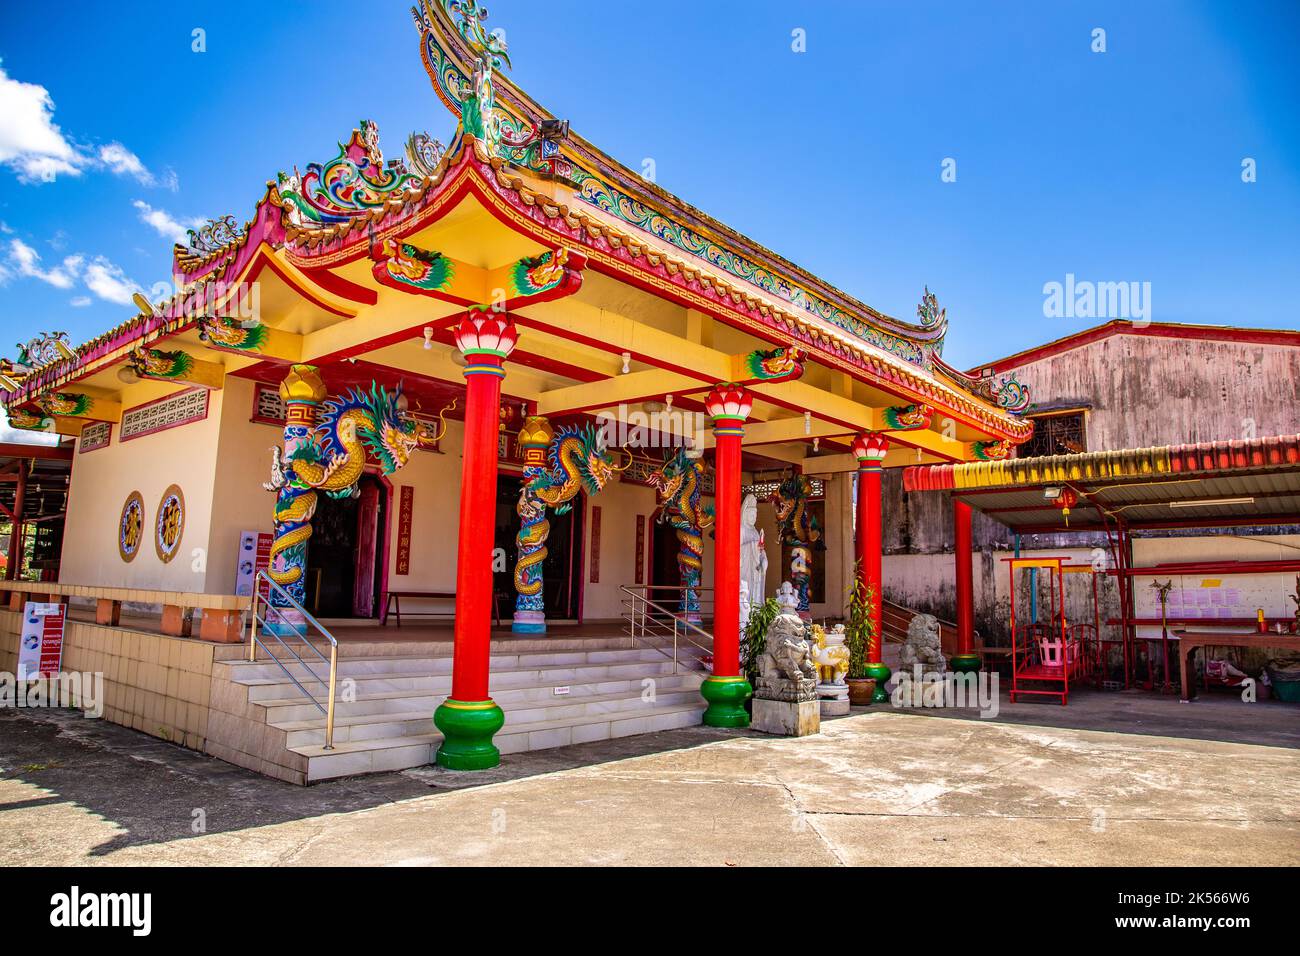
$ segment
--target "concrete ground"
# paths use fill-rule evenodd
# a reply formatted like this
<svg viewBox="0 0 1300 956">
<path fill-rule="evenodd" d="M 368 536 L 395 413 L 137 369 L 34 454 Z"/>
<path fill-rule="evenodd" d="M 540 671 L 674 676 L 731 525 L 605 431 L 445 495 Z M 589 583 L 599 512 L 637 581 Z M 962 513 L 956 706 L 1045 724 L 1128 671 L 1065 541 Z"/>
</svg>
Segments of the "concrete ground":
<svg viewBox="0 0 1300 956">
<path fill-rule="evenodd" d="M 1300 708 L 1275 703 L 1251 704 L 1216 696 L 1189 705 L 1144 693 L 1078 693 L 1068 706 L 1005 703 L 997 720 L 978 720 L 972 712 L 863 711 L 825 724 L 819 737 L 785 739 L 697 728 L 513 756 L 498 770 L 466 775 L 428 768 L 297 788 L 113 725 L 58 711 L 0 713 L 0 865 L 393 864 L 701 864 L 1097 864 L 1137 866 L 1300 863 Z"/>
</svg>

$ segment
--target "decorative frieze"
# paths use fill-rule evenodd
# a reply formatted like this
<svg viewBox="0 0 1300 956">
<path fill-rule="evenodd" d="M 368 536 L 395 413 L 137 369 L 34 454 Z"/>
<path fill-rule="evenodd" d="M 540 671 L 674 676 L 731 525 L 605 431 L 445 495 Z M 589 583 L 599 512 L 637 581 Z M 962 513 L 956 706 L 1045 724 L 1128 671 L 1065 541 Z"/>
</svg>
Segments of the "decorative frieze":
<svg viewBox="0 0 1300 956">
<path fill-rule="evenodd" d="M 209 390 L 201 388 L 195 388 L 156 400 L 127 410 L 123 412 L 119 440 L 126 441 L 175 427 L 206 419 L 208 411 Z"/>
</svg>

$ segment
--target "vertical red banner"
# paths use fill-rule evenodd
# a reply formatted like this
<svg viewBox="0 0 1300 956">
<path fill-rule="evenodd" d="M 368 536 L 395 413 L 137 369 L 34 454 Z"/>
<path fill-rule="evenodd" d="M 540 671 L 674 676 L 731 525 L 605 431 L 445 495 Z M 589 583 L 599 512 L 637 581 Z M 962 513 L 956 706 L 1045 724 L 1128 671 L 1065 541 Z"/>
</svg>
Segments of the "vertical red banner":
<svg viewBox="0 0 1300 956">
<path fill-rule="evenodd" d="M 400 575 L 409 575 L 410 565 L 414 487 L 409 485 L 403 485 L 400 489 L 398 523 L 397 550 L 395 574 Z"/>
<path fill-rule="evenodd" d="M 593 506 L 591 510 L 591 549 L 590 572 L 590 583 L 599 583 L 600 563 L 601 510 L 600 506 Z"/>
<path fill-rule="evenodd" d="M 646 520 L 645 515 L 636 515 L 636 523 L 635 544 L 636 548 L 635 557 L 635 584 L 645 584 L 645 554 Z"/>
</svg>

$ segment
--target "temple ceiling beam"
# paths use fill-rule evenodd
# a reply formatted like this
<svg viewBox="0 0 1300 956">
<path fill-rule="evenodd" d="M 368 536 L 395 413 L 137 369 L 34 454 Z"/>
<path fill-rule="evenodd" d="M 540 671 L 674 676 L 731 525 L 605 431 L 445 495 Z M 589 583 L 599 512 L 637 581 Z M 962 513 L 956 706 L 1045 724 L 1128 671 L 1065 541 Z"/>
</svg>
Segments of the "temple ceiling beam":
<svg viewBox="0 0 1300 956">
<path fill-rule="evenodd" d="M 698 391 L 707 387 L 693 377 L 662 369 L 656 368 L 581 384 L 559 388 L 543 393 L 538 401 L 538 414 L 546 416 L 604 408 L 662 398 L 665 394 L 676 394 L 689 391 Z"/>
</svg>

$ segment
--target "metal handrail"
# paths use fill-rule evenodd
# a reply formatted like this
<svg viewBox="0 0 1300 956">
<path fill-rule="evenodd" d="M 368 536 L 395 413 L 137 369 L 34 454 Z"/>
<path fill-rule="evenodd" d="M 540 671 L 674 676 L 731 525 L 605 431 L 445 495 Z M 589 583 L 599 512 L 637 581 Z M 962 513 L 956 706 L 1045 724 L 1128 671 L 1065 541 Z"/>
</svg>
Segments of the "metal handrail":
<svg viewBox="0 0 1300 956">
<path fill-rule="evenodd" d="M 253 581 L 253 594 L 250 606 L 249 639 L 249 662 L 257 662 L 257 649 L 260 645 L 268 656 L 294 685 L 326 718 L 324 750 L 333 750 L 338 656 L 338 641 L 319 621 L 263 570 L 258 570 Z M 324 704 L 297 679 L 259 636 L 259 627 L 263 637 L 271 637 L 325 690 L 326 698 Z M 296 638 L 328 667 L 328 679 L 321 676 L 284 640 L 285 636 Z M 306 637 L 306 627 L 300 629 L 298 621 L 289 615 L 290 610 L 302 618 L 302 623 L 311 625 L 331 646 L 328 658 Z M 267 625 L 273 611 L 278 619 L 276 630 Z M 279 597 L 284 605 L 271 604 L 271 595 Z M 265 618 L 258 614 L 259 601 L 264 608 Z M 264 595 L 261 582 L 268 586 Z M 283 636 L 278 630 L 287 628 Z"/>
<path fill-rule="evenodd" d="M 674 675 L 679 671 L 679 642 L 683 642 L 707 654 L 713 654 L 713 634 L 687 619 L 680 611 L 670 609 L 646 596 L 650 590 L 664 590 L 679 591 L 685 588 L 669 586 L 623 586 L 619 588 L 626 596 L 621 605 L 626 609 L 624 634 L 628 634 L 634 647 L 640 639 L 653 649 L 672 660 Z M 646 638 L 671 636 L 672 642 L 672 654 Z M 707 644 L 691 639 L 692 633 L 706 640 Z M 696 588 L 697 593 L 712 589 Z"/>
</svg>

